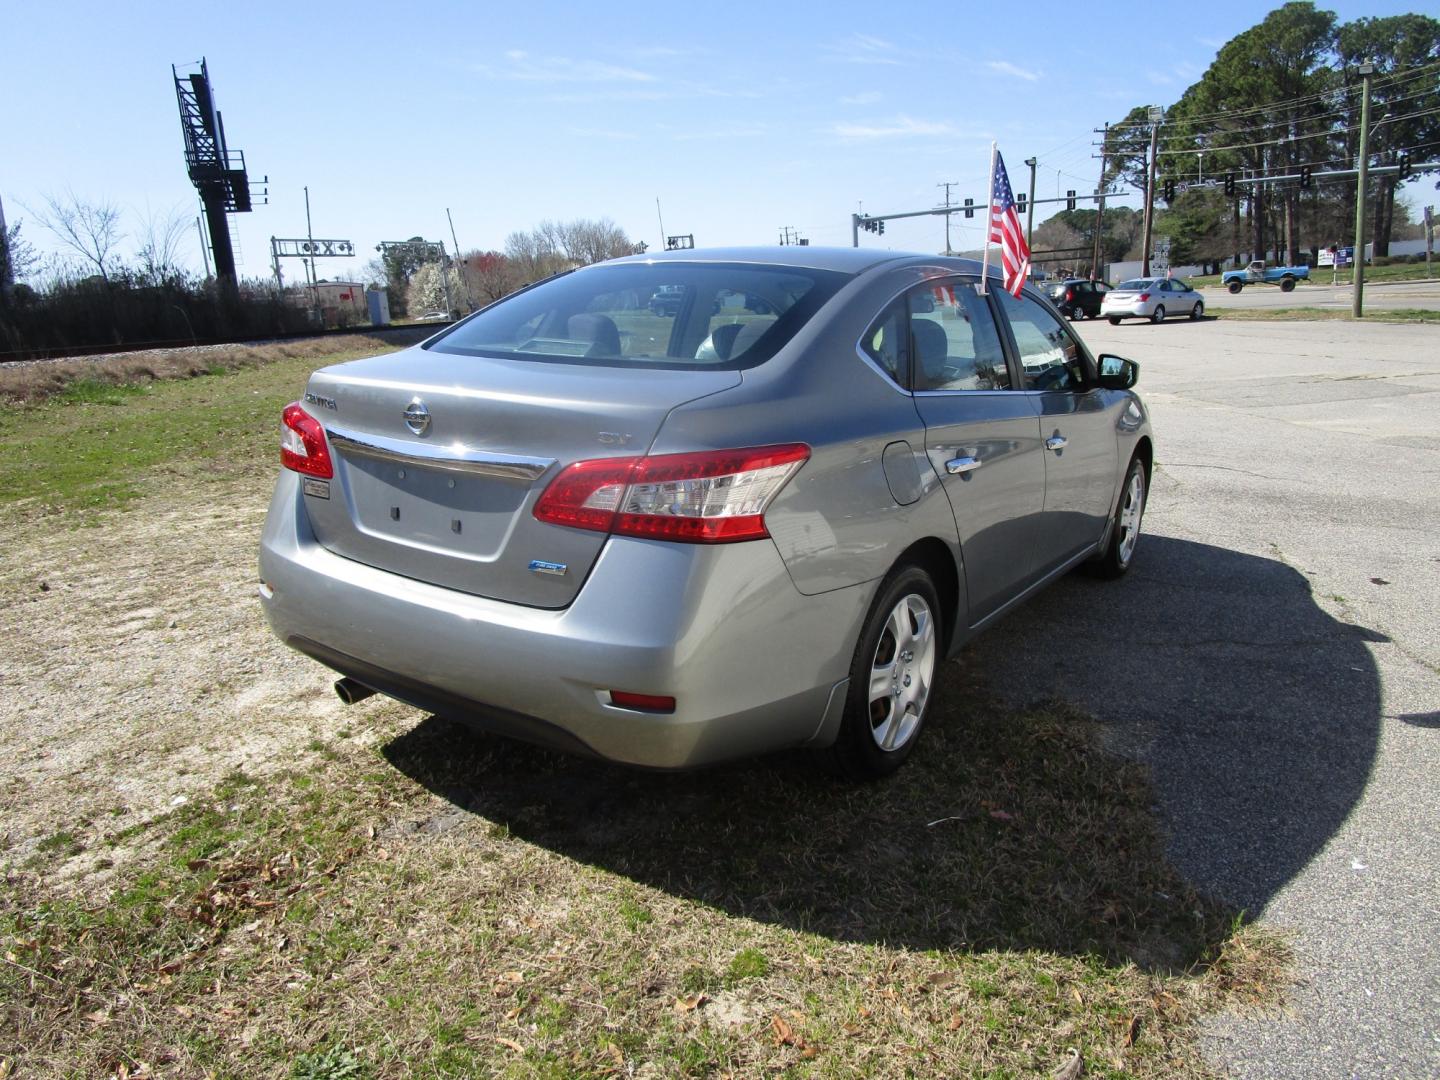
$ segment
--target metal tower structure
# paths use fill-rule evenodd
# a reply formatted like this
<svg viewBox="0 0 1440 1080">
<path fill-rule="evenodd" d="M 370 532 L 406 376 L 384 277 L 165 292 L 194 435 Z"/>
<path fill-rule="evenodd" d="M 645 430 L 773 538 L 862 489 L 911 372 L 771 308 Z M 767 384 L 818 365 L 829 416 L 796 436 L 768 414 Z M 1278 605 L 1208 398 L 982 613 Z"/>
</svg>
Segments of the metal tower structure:
<svg viewBox="0 0 1440 1080">
<path fill-rule="evenodd" d="M 207 221 L 217 278 L 231 288 L 236 286 L 236 267 L 227 214 L 252 210 L 252 198 L 243 152 L 229 149 L 226 142 L 222 116 L 216 106 L 206 63 L 202 57 L 199 71 L 181 74 L 172 66 L 185 146 L 185 159 L 189 177 L 199 193 Z"/>
</svg>

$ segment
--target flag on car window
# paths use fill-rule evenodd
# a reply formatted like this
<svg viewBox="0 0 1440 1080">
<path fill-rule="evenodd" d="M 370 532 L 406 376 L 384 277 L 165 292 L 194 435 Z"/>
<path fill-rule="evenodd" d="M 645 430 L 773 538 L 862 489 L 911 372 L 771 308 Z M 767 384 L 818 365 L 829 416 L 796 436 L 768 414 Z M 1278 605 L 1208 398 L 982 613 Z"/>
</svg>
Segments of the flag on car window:
<svg viewBox="0 0 1440 1080">
<path fill-rule="evenodd" d="M 1003 160 L 997 149 L 993 157 L 993 178 L 988 240 L 1001 246 L 1005 290 L 1018 298 L 1030 270 L 1030 253 Z"/>
</svg>

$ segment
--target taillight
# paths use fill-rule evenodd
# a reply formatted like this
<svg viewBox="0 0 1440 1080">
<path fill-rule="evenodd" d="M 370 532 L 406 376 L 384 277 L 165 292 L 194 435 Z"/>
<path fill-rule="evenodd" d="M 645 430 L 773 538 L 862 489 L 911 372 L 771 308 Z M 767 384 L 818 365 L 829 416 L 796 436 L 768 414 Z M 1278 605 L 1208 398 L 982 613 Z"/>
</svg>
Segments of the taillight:
<svg viewBox="0 0 1440 1080">
<path fill-rule="evenodd" d="M 305 411 L 298 402 L 287 405 L 282 414 L 281 443 L 281 462 L 284 467 L 306 475 L 327 479 L 333 477 L 333 467 L 322 425 Z"/>
<path fill-rule="evenodd" d="M 615 534 L 698 543 L 732 542 L 768 537 L 763 514 L 774 497 L 808 458 L 811 450 L 804 443 L 731 450 L 583 461 L 567 466 L 546 489 L 533 510 L 538 521 Z"/>
<path fill-rule="evenodd" d="M 1065 301 L 1073 301 L 1074 297 L 1072 290 L 1067 290 L 1065 294 Z"/>
<path fill-rule="evenodd" d="M 1143 292 L 1138 295 L 1137 300 L 1140 302 L 1145 302 L 1150 298 L 1150 294 L 1147 292 Z"/>
</svg>

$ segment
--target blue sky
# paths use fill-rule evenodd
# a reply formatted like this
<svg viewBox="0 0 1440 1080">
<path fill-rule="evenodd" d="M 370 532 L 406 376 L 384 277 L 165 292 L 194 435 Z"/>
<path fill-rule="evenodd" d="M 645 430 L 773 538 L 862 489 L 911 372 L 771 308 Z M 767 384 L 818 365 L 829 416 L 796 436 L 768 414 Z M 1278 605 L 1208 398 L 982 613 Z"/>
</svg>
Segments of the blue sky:
<svg viewBox="0 0 1440 1080">
<path fill-rule="evenodd" d="M 501 247 L 507 234 L 548 218 L 611 217 L 635 239 L 659 245 L 658 196 L 667 233 L 694 233 L 698 245 L 776 243 L 781 226 L 794 226 L 814 244 L 850 244 L 849 214 L 904 211 L 939 204 L 947 180 L 955 199 L 984 197 L 990 139 L 998 140 L 1018 192 L 1027 183 L 1023 158 L 1038 155 L 1037 197 L 1094 189 L 1093 129 L 1140 103 L 1170 104 L 1205 70 L 1222 42 L 1262 19 L 1271 6 L 1226 1 L 1174 5 L 1189 29 L 1162 30 L 1161 6 L 1061 4 L 655 3 L 342 3 L 118 4 L 54 2 L 6 5 L 0 74 L 0 193 L 8 220 L 23 219 L 27 238 L 46 250 L 56 246 L 26 210 L 56 191 L 114 201 L 134 219 L 147 210 L 199 213 L 185 170 L 170 65 L 207 60 L 231 145 L 245 152 L 253 179 L 269 174 L 270 204 L 238 219 L 243 275 L 268 275 L 268 237 L 305 235 L 303 186 L 309 185 L 316 236 L 355 240 L 363 257 L 320 264 L 322 277 L 348 277 L 383 239 L 448 238 L 447 206 L 463 249 Z M 945 246 L 942 218 L 891 223 L 884 238 L 861 234 L 866 246 L 935 251 Z M 1322 3 L 1345 20 L 1417 10 L 1412 2 Z M 954 217 L 955 247 L 978 247 L 980 221 Z M 198 240 L 186 252 L 198 270 Z"/>
</svg>

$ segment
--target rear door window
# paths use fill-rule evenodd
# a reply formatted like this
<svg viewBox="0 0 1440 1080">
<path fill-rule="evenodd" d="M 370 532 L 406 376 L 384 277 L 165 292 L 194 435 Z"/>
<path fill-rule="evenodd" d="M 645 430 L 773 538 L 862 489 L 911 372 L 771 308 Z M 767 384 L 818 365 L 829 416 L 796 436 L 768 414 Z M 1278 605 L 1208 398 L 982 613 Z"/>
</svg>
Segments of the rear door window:
<svg viewBox="0 0 1440 1080">
<path fill-rule="evenodd" d="M 965 391 L 1010 389 L 1011 382 L 999 335 L 988 304 L 971 283 L 948 282 L 916 287 L 907 294 L 915 391 Z"/>
</svg>

